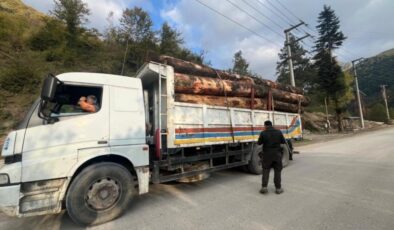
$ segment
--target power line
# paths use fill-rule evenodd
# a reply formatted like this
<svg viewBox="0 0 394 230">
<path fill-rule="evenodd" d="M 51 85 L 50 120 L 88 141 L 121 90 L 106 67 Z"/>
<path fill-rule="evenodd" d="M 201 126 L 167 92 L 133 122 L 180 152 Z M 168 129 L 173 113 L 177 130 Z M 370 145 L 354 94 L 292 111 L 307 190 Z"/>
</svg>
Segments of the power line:
<svg viewBox="0 0 394 230">
<path fill-rule="evenodd" d="M 277 16 L 284 22 L 289 25 L 293 24 L 290 20 L 290 22 L 285 18 L 281 15 L 275 11 L 274 11 L 267 6 L 262 2 L 259 0 L 254 0 L 256 1 L 262 6 Z"/>
<path fill-rule="evenodd" d="M 279 9 L 273 4 L 268 0 L 265 1 L 270 5 L 282 15 L 288 20 L 291 22 L 292 22 L 292 19 L 291 19 Z"/>
<path fill-rule="evenodd" d="M 269 17 L 267 16 L 261 11 L 252 6 L 251 4 L 244 0 L 241 0 L 251 8 L 254 9 L 254 10 L 265 18 L 270 21 L 274 24 L 279 28 L 282 30 L 285 27 L 283 27 Z"/>
<path fill-rule="evenodd" d="M 207 8 L 225 18 L 228 20 L 250 32 L 259 37 L 270 43 L 277 45 L 279 47 L 281 47 L 281 45 L 278 45 L 279 43 L 273 41 L 267 38 L 266 38 L 260 34 L 249 28 L 240 23 L 229 17 L 217 10 L 204 3 L 199 0 L 194 0 L 196 1 Z"/>
<path fill-rule="evenodd" d="M 278 2 L 279 4 L 280 5 L 293 16 L 300 21 L 304 21 L 302 20 L 298 17 L 291 11 L 283 4 L 282 4 L 280 0 L 277 0 L 277 4 Z"/>
<path fill-rule="evenodd" d="M 246 14 L 250 17 L 252 18 L 260 24 L 264 26 L 271 31 L 281 37 L 283 36 L 281 34 L 277 32 L 269 26 L 267 25 L 263 22 L 245 10 L 240 7 L 236 4 L 229 0 L 225 0 L 228 2 L 232 5 Z"/>
</svg>

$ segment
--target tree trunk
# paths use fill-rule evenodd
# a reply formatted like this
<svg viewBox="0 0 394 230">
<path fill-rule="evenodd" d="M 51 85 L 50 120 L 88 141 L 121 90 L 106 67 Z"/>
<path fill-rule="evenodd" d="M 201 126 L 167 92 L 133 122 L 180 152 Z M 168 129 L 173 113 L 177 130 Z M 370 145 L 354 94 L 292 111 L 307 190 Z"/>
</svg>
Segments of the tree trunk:
<svg viewBox="0 0 394 230">
<path fill-rule="evenodd" d="M 175 94 L 175 101 L 188 103 L 199 104 L 204 104 L 214 106 L 233 107 L 237 108 L 252 109 L 250 108 L 261 110 L 265 110 L 267 109 L 267 105 L 266 100 L 260 99 L 254 99 L 253 108 L 251 102 L 253 101 L 249 98 L 238 97 L 234 97 L 214 96 L 193 95 L 191 94 Z"/>
<path fill-rule="evenodd" d="M 302 95 L 289 92 L 283 91 L 276 89 L 269 89 L 267 86 L 253 84 L 253 82 L 249 82 L 244 80 L 236 81 L 225 80 L 221 80 L 217 78 L 204 77 L 189 75 L 187 74 L 175 73 L 175 93 L 194 94 L 203 95 L 228 96 L 245 97 L 266 98 L 269 90 L 271 90 L 273 96 L 275 100 L 296 104 L 301 103 L 302 106 L 306 106 L 310 103 L 310 99 L 307 97 Z M 251 95 L 254 93 L 254 96 Z"/>
<path fill-rule="evenodd" d="M 268 93 L 268 87 L 255 85 L 253 83 L 245 81 L 241 81 L 221 80 L 217 78 L 204 77 L 189 75 L 187 74 L 175 73 L 175 92 L 178 93 L 194 94 L 205 95 L 226 96 L 248 97 L 252 97 L 252 93 L 254 89 L 255 97 L 266 97 Z"/>
<path fill-rule="evenodd" d="M 344 131 L 343 122 L 342 109 L 340 109 L 336 108 L 335 111 L 336 111 L 336 115 L 338 123 L 338 132 L 342 132 Z"/>
<path fill-rule="evenodd" d="M 214 106 L 232 107 L 237 108 L 252 109 L 263 110 L 267 110 L 267 99 L 257 98 L 253 100 L 253 107 L 251 103 L 252 99 L 248 98 L 240 97 L 234 97 L 214 96 L 209 96 L 186 94 L 175 94 L 175 101 L 188 103 L 199 104 L 204 104 Z M 299 112 L 299 108 L 297 105 L 291 104 L 285 102 L 275 101 L 274 104 L 274 110 L 277 111 L 286 112 L 297 113 Z M 302 108 L 300 108 L 300 113 L 302 112 Z"/>
<path fill-rule="evenodd" d="M 301 113 L 303 112 L 303 108 L 298 106 L 298 105 L 275 100 L 273 110 L 276 111 L 286 112 L 295 113 Z"/>
<path fill-rule="evenodd" d="M 175 72 L 193 75 L 200 76 L 210 77 L 215 78 L 220 78 L 226 80 L 238 81 L 239 80 L 244 80 L 248 82 L 255 83 L 256 85 L 269 86 L 267 87 L 285 91 L 297 94 L 303 94 L 303 90 L 289 85 L 285 85 L 272 81 L 250 76 L 243 76 L 236 74 L 225 72 L 226 71 L 217 70 L 207 66 L 197 64 L 172 57 L 163 55 L 159 56 L 153 56 L 149 57 L 149 60 L 173 66 Z"/>
</svg>

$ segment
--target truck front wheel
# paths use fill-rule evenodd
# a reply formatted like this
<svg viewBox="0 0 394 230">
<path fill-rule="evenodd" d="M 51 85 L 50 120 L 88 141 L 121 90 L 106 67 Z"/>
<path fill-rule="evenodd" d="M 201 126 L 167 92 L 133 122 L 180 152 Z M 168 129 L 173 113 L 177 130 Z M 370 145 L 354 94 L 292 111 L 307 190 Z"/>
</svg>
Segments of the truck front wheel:
<svg viewBox="0 0 394 230">
<path fill-rule="evenodd" d="M 103 223 L 115 219 L 123 213 L 127 207 L 130 201 L 137 193 L 135 186 L 134 177 L 126 168 L 121 165 L 109 162 L 105 162 L 88 166 L 79 173 L 72 182 L 68 190 L 66 198 L 66 208 L 71 219 L 77 223 L 83 225 L 93 225 Z"/>
</svg>

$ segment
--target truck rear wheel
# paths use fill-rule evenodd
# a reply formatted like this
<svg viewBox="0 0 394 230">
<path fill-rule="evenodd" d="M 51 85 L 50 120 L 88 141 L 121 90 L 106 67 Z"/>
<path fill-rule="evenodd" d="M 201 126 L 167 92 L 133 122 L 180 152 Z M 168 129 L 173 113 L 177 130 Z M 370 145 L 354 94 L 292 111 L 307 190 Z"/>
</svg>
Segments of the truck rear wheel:
<svg viewBox="0 0 394 230">
<path fill-rule="evenodd" d="M 289 145 L 286 144 L 282 145 L 283 150 L 282 159 L 282 166 L 285 167 L 289 164 L 290 151 L 288 146 Z"/>
<path fill-rule="evenodd" d="M 123 213 L 127 207 L 130 201 L 137 193 L 135 186 L 134 177 L 126 168 L 118 164 L 107 162 L 88 166 L 78 174 L 72 182 L 68 190 L 66 198 L 66 208 L 71 219 L 77 223 L 83 225 L 93 225 L 103 223 L 115 219 Z"/>
<path fill-rule="evenodd" d="M 258 175 L 262 174 L 262 163 L 259 155 L 262 153 L 262 145 L 255 145 L 252 151 L 252 154 L 248 166 L 247 164 L 247 168 L 250 173 Z"/>
</svg>

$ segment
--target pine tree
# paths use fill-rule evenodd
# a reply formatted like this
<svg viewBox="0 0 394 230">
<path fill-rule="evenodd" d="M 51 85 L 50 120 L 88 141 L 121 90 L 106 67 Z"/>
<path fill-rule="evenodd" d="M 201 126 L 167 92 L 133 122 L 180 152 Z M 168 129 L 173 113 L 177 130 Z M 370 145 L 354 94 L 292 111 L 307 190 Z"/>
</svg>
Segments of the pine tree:
<svg viewBox="0 0 394 230">
<path fill-rule="evenodd" d="M 318 78 L 316 82 L 321 90 L 329 100 L 329 101 L 334 103 L 336 113 L 338 122 L 338 131 L 343 131 L 342 119 L 342 115 L 345 109 L 346 105 L 350 102 L 351 98 L 346 96 L 347 94 L 349 85 L 346 84 L 345 76 L 332 53 L 333 50 L 338 49 L 346 38 L 340 30 L 339 19 L 335 14 L 335 12 L 330 7 L 325 5 L 323 11 L 319 13 L 317 29 L 319 34 L 319 37 L 315 44 L 316 54 L 314 58 L 315 60 L 315 65 L 318 70 Z"/>
<path fill-rule="evenodd" d="M 234 73 L 236 73 L 242 75 L 246 75 L 250 74 L 249 68 L 249 64 L 246 59 L 242 56 L 242 51 L 240 50 L 234 54 L 233 63 L 233 67 L 231 71 Z"/>
<path fill-rule="evenodd" d="M 310 58 L 306 56 L 307 52 L 300 44 L 293 35 L 290 35 L 290 46 L 292 53 L 293 67 L 295 79 L 296 86 L 302 88 L 307 91 L 313 88 L 316 76 L 316 72 L 312 65 L 311 66 Z M 279 54 L 278 53 L 279 58 L 276 69 L 277 71 L 277 81 L 284 84 L 290 84 L 290 75 L 288 61 L 289 55 L 288 57 L 286 42 L 285 42 L 284 46 Z"/>
</svg>

